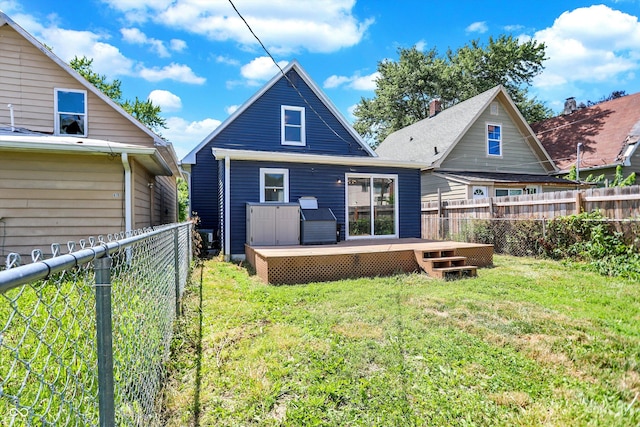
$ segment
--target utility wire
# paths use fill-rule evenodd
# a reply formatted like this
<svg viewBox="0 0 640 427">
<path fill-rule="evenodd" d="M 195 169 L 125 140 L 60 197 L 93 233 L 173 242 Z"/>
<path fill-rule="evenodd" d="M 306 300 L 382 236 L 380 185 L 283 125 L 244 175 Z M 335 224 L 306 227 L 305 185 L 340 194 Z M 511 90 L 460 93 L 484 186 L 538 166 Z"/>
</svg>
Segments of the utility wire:
<svg viewBox="0 0 640 427">
<path fill-rule="evenodd" d="M 351 142 L 345 139 L 335 131 L 331 125 L 319 114 L 294 83 L 286 74 L 261 40 L 255 33 L 249 24 L 236 7 L 232 0 L 228 0 L 236 13 L 244 23 L 254 37 L 287 81 L 296 91 L 303 101 L 334 135 L 344 142 L 351 146 Z"/>
</svg>

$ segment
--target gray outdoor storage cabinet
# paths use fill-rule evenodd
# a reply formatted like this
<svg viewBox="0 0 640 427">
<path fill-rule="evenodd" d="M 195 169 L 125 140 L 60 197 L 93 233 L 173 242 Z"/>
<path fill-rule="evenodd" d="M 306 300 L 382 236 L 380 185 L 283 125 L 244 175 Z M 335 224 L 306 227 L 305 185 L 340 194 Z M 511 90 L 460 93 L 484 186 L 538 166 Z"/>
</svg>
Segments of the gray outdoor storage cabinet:
<svg viewBox="0 0 640 427">
<path fill-rule="evenodd" d="M 300 230 L 299 223 L 300 213 L 300 206 L 295 203 L 246 203 L 246 243 L 252 246 L 295 245 L 299 245 Z"/>
<path fill-rule="evenodd" d="M 314 198 L 302 198 L 300 201 L 301 208 L 300 213 L 300 240 L 301 244 L 328 244 L 337 242 L 337 220 L 330 208 L 317 208 L 317 203 Z"/>
</svg>

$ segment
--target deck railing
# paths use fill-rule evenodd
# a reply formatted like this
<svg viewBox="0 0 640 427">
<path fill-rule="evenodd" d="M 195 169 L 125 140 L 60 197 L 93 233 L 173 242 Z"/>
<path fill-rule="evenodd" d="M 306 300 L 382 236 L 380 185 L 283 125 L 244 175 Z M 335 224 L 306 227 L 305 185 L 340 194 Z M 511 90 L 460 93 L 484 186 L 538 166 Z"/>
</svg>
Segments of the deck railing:
<svg viewBox="0 0 640 427">
<path fill-rule="evenodd" d="M 170 349 L 174 321 L 180 310 L 180 299 L 189 275 L 191 259 L 191 223 L 183 223 L 102 238 L 81 242 L 77 251 L 73 242 L 68 245 L 70 253 L 60 255 L 57 246 L 53 251 L 57 256 L 43 260 L 40 251 L 33 251 L 34 262 L 20 266 L 20 257 L 14 254 L 8 257 L 6 269 L 0 272 L 0 418 L 2 426 L 67 426 L 104 425 L 147 426 L 160 424 L 159 394 Z"/>
</svg>

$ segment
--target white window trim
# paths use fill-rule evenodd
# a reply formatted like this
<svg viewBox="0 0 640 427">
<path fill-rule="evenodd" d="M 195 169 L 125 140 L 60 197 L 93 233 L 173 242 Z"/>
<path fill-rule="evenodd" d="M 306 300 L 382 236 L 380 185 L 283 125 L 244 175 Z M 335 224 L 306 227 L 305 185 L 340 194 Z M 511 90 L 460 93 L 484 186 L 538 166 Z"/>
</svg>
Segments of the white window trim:
<svg viewBox="0 0 640 427">
<path fill-rule="evenodd" d="M 306 131 L 305 108 L 303 107 L 281 105 L 281 145 L 300 146 L 306 146 Z M 301 141 L 287 141 L 285 138 L 286 133 L 285 132 L 285 114 L 287 110 L 301 111 Z"/>
<path fill-rule="evenodd" d="M 347 173 L 345 176 L 345 223 L 345 240 L 385 239 L 394 238 L 399 238 L 399 182 L 397 174 L 378 174 L 356 173 Z M 349 209 L 348 186 L 349 178 L 369 178 L 370 182 L 370 189 L 373 188 L 373 179 L 378 178 L 390 178 L 394 180 L 394 235 L 375 236 L 374 233 L 375 224 L 371 220 L 371 226 L 370 235 L 362 236 L 350 236 L 349 231 Z M 370 191 L 370 206 L 372 207 L 370 215 L 373 215 L 374 197 L 373 191 Z"/>
<path fill-rule="evenodd" d="M 68 134 L 60 134 L 60 126 L 58 106 L 58 92 L 66 92 L 79 93 L 83 94 L 84 98 L 84 102 L 85 110 L 83 115 L 84 117 L 84 133 L 81 135 L 75 134 L 70 136 L 82 137 L 86 137 L 88 134 L 88 109 L 87 92 L 84 90 L 73 89 L 59 88 L 54 88 L 54 134 L 60 136 L 64 136 Z M 77 114 L 75 113 L 69 113 L 72 114 Z"/>
<path fill-rule="evenodd" d="M 502 157 L 503 153 L 503 127 L 501 123 L 486 122 L 485 127 L 486 150 L 486 152 L 488 157 Z M 488 127 L 491 126 L 496 126 L 500 127 L 500 153 L 498 154 L 491 154 L 489 151 L 489 132 Z"/>
<path fill-rule="evenodd" d="M 284 203 L 289 203 L 289 170 L 280 168 L 260 168 L 260 203 L 278 203 L 280 202 L 265 201 L 265 174 L 282 174 L 284 177 L 283 181 L 284 189 Z"/>
</svg>

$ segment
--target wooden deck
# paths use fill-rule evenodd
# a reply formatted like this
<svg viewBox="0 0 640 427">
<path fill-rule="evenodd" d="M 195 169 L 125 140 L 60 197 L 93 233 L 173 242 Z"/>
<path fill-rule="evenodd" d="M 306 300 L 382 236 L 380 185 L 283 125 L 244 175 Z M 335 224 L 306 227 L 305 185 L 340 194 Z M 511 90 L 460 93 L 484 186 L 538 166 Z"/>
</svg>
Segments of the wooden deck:
<svg viewBox="0 0 640 427">
<path fill-rule="evenodd" d="M 467 265 L 481 267 L 491 266 L 493 262 L 493 245 L 446 241 L 437 241 L 417 239 L 386 239 L 384 240 L 367 240 L 345 241 L 330 245 L 262 246 L 245 246 L 246 259 L 254 268 L 258 276 L 265 282 L 272 284 L 298 284 L 321 281 L 331 281 L 349 278 L 387 276 L 399 273 L 409 273 L 422 270 L 417 257 L 418 252 L 445 251 L 452 256 L 465 257 Z"/>
</svg>

